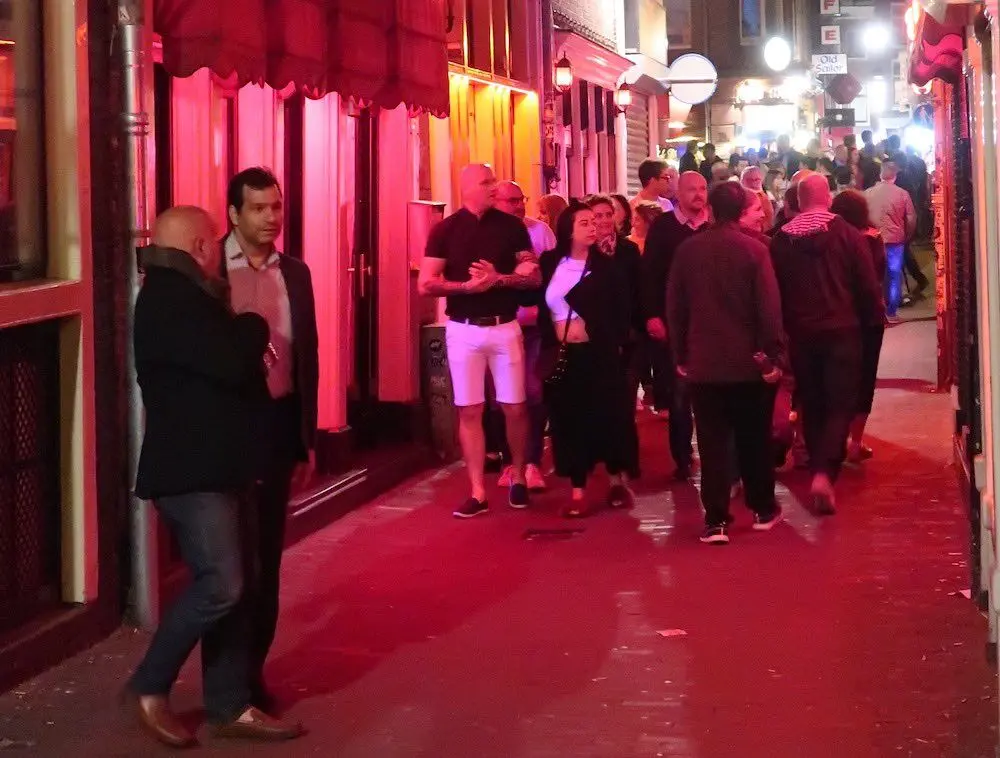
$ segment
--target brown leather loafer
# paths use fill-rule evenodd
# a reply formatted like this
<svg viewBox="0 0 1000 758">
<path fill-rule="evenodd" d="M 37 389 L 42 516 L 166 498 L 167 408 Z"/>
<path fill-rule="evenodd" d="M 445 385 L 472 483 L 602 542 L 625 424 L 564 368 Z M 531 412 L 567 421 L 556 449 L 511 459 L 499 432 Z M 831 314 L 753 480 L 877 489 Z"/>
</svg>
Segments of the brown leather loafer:
<svg viewBox="0 0 1000 758">
<path fill-rule="evenodd" d="M 160 742 L 170 747 L 181 749 L 193 747 L 197 744 L 197 740 L 180 722 L 170 709 L 167 696 L 143 696 L 126 689 L 122 696 L 123 704 L 134 716 L 144 730 Z"/>
<path fill-rule="evenodd" d="M 255 707 L 250 706 L 241 718 L 228 723 L 214 726 L 212 731 L 215 737 L 229 739 L 239 739 L 276 742 L 296 739 L 305 733 L 301 724 L 282 721 L 272 717 Z"/>
</svg>

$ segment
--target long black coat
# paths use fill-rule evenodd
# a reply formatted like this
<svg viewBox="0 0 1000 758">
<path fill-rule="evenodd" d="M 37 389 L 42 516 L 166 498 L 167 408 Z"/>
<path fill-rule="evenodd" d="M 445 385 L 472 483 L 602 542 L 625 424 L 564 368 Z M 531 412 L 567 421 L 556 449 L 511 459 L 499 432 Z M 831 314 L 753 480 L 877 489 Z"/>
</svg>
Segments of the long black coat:
<svg viewBox="0 0 1000 758">
<path fill-rule="evenodd" d="M 135 362 L 145 410 L 145 434 L 138 468 L 136 495 L 146 499 L 197 492 L 235 492 L 249 485 L 259 464 L 254 457 L 253 424 L 267 392 L 263 358 L 269 336 L 267 323 L 254 313 L 234 317 L 223 299 L 213 295 L 200 279 L 193 261 L 182 252 L 166 250 L 175 260 L 191 262 L 178 268 L 149 264 L 145 269 L 145 280 L 136 303 L 134 334 Z"/>
</svg>

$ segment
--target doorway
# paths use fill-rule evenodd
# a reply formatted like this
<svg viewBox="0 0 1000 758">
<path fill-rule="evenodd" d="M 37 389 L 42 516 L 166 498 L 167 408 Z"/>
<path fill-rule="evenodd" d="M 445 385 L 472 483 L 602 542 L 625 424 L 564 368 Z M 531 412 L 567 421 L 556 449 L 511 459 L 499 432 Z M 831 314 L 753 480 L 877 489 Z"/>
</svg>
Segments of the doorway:
<svg viewBox="0 0 1000 758">
<path fill-rule="evenodd" d="M 348 423 L 353 431 L 355 447 L 362 450 L 375 447 L 379 443 L 378 360 L 378 192 L 378 114 L 370 108 L 361 108 L 351 114 L 355 121 L 354 192 L 354 225 L 350 264 L 353 332 L 353 374 L 348 390 Z"/>
</svg>

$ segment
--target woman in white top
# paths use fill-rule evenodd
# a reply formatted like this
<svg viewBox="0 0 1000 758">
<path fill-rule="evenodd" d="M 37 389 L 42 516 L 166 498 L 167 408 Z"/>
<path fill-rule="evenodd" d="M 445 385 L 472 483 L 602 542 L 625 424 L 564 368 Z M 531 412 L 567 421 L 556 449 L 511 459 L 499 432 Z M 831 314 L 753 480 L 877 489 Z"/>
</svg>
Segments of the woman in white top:
<svg viewBox="0 0 1000 758">
<path fill-rule="evenodd" d="M 596 244 L 597 234 L 592 210 L 575 202 L 561 216 L 556 229 L 557 247 L 541 256 L 543 283 L 539 305 L 539 326 L 549 359 L 540 365 L 557 368 L 546 383 L 546 399 L 549 409 L 556 474 L 572 479 L 572 501 L 563 511 L 564 517 L 577 518 L 589 515 L 595 506 L 587 502 L 586 488 L 588 476 L 598 463 L 604 463 L 612 481 L 606 502 L 612 507 L 628 507 L 632 501 L 625 472 L 637 469 L 638 445 L 634 422 L 634 400 L 628 398 L 628 383 L 622 352 L 629 339 L 630 303 L 627 282 L 612 258 L 601 253 Z"/>
</svg>

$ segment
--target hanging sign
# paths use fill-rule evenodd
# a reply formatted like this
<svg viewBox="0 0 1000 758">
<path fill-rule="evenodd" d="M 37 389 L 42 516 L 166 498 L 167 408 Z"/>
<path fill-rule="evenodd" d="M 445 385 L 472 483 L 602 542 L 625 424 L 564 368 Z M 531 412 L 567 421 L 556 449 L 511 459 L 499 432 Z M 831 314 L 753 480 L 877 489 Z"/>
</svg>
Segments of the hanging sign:
<svg viewBox="0 0 1000 758">
<path fill-rule="evenodd" d="M 709 100 L 716 91 L 718 80 L 717 71 L 713 63 L 708 59 L 701 55 L 693 53 L 687 53 L 678 58 L 670 65 L 668 82 L 672 96 L 681 102 L 690 105 L 696 105 Z"/>
<path fill-rule="evenodd" d="M 841 42 L 841 29 L 839 25 L 821 26 L 821 43 L 824 45 L 835 45 L 839 46 Z"/>
<path fill-rule="evenodd" d="M 847 73 L 847 54 L 821 54 L 812 56 L 812 69 L 814 74 L 818 76 L 843 74 Z"/>
</svg>

